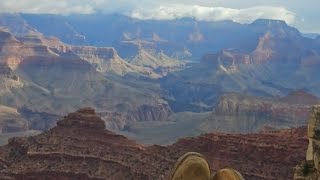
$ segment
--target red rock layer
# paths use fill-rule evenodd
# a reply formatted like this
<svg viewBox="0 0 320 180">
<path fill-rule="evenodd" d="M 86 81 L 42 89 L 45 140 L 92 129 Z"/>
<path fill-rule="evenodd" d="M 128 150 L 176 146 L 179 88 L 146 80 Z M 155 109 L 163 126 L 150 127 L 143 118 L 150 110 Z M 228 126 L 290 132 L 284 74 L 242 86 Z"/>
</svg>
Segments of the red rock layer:
<svg viewBox="0 0 320 180">
<path fill-rule="evenodd" d="M 199 137 L 183 139 L 169 147 L 175 150 L 175 152 L 194 151 L 202 153 L 208 160 L 213 170 L 216 170 L 225 167 L 232 167 L 241 172 L 246 179 L 258 180 L 261 179 L 292 179 L 295 165 L 300 160 L 304 158 L 308 143 L 306 135 L 306 127 L 302 128 L 292 129 L 266 133 L 241 135 L 221 134 L 207 134 Z"/>
<path fill-rule="evenodd" d="M 10 140 L 8 145 L 0 148 L 0 176 L 4 179 L 30 179 L 34 180 L 41 179 L 112 179 L 118 180 L 125 179 L 135 179 L 139 180 L 150 179 L 167 179 L 175 161 L 178 157 L 189 151 L 196 151 L 204 154 L 211 164 L 212 171 L 227 166 L 231 166 L 238 170 L 248 179 L 292 179 L 293 167 L 304 157 L 307 144 L 306 129 L 303 128 L 258 134 L 242 135 L 214 134 L 207 134 L 199 137 L 183 139 L 172 145 L 166 147 L 157 145 L 146 147 L 124 137 L 105 130 L 103 121 L 95 114 L 94 110 L 87 108 L 68 115 L 63 120 L 58 122 L 58 126 L 37 136 L 26 138 L 14 138 Z"/>
</svg>

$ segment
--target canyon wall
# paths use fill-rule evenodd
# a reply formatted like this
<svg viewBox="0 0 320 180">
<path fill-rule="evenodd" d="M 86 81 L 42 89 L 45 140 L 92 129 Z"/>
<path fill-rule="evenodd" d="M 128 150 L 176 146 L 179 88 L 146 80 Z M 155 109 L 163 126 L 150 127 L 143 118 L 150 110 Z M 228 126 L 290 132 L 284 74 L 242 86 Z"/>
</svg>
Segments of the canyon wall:
<svg viewBox="0 0 320 180">
<path fill-rule="evenodd" d="M 226 166 L 230 166 L 240 171 L 247 180 L 292 179 L 294 165 L 304 158 L 305 147 L 307 147 L 306 128 L 302 128 L 246 135 L 235 135 L 215 133 L 192 138 L 184 138 L 169 146 L 161 146 L 157 145 L 147 146 L 139 144 L 134 141 L 105 129 L 104 121 L 90 108 L 84 108 L 68 115 L 58 122 L 57 126 L 36 136 L 24 138 L 12 138 L 7 145 L 0 148 L 0 176 L 5 178 L 39 180 L 44 178 L 49 179 L 110 179 L 118 180 L 125 179 L 135 179 L 139 180 L 150 179 L 167 179 L 170 174 L 176 160 L 186 152 L 195 151 L 203 154 L 208 159 L 212 172 Z"/>
</svg>

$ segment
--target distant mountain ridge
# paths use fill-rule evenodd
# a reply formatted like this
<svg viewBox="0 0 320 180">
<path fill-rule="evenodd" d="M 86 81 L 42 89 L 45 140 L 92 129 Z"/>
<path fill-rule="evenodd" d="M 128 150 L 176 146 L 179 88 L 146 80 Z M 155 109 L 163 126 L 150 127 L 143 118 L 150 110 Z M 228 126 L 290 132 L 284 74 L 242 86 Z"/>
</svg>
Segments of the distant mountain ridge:
<svg viewBox="0 0 320 180">
<path fill-rule="evenodd" d="M 7 15 L 0 15 L 4 19 L 8 19 L 6 22 L 11 20 L 11 23 L 5 23 L 0 21 L 0 25 L 13 29 L 15 20 L 21 26 L 33 27 L 33 28 L 47 36 L 54 36 L 59 38 L 64 42 L 75 45 L 110 46 L 116 47 L 122 58 L 127 58 L 127 53 L 118 46 L 121 41 L 143 40 L 153 47 L 158 52 L 162 51 L 171 57 L 175 57 L 179 59 L 186 58 L 183 54 L 185 50 L 189 51 L 191 55 L 190 59 L 197 60 L 207 53 L 212 53 L 227 48 L 234 48 L 246 52 L 252 51 L 255 47 L 260 36 L 271 30 L 272 33 L 279 33 L 284 32 L 292 34 L 300 34 L 298 30 L 288 26 L 284 21 L 269 20 L 261 19 L 247 25 L 238 24 L 231 21 L 212 22 L 198 21 L 187 18 L 175 20 L 140 20 L 121 15 L 106 15 L 102 14 L 84 15 L 72 15 L 68 16 L 50 15 L 16 14 L 14 19 L 9 19 Z M 25 32 L 13 31 L 18 33 L 14 35 L 25 35 Z"/>
</svg>

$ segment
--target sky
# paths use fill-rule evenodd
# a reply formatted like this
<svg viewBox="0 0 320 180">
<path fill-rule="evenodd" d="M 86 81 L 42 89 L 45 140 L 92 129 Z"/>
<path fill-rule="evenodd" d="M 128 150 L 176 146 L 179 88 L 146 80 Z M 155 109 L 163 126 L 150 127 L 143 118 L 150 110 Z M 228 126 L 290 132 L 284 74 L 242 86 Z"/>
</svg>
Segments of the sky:
<svg viewBox="0 0 320 180">
<path fill-rule="evenodd" d="M 290 25 L 296 27 L 303 32 L 311 32 L 320 33 L 320 0 L 0 0 L 0 12 L 11 13 L 48 13 L 65 15 L 72 14 L 90 14 L 99 12 L 110 13 L 118 13 L 141 19 L 172 19 L 186 17 L 191 17 L 200 20 L 208 21 L 231 20 L 241 23 L 250 23 L 255 20 L 260 18 L 284 20 Z"/>
</svg>

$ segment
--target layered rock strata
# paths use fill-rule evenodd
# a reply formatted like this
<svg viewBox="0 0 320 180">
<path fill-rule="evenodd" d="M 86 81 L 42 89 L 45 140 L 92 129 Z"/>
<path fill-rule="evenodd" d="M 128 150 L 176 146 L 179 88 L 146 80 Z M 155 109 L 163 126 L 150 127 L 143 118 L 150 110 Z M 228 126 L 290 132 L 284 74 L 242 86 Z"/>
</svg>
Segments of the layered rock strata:
<svg viewBox="0 0 320 180">
<path fill-rule="evenodd" d="M 52 129 L 34 137 L 10 139 L 9 144 L 0 148 L 0 178 L 5 179 L 30 179 L 34 180 L 41 179 L 112 179 L 118 180 L 125 179 L 135 179 L 139 180 L 150 179 L 167 179 L 177 158 L 189 151 L 195 151 L 204 154 L 208 160 L 213 171 L 227 166 L 231 166 L 238 170 L 248 179 L 291 179 L 294 165 L 303 159 L 304 151 L 303 147 L 307 145 L 304 128 L 257 134 L 245 135 L 209 134 L 194 138 L 181 139 L 176 143 L 169 146 L 143 146 L 125 137 L 106 130 L 104 123 L 92 108 L 85 108 L 66 116 Z"/>
</svg>

